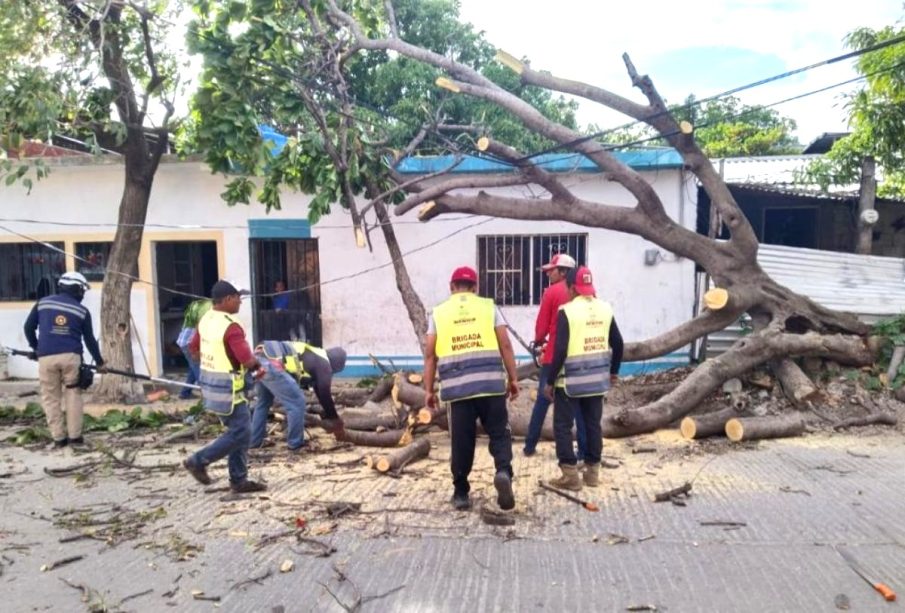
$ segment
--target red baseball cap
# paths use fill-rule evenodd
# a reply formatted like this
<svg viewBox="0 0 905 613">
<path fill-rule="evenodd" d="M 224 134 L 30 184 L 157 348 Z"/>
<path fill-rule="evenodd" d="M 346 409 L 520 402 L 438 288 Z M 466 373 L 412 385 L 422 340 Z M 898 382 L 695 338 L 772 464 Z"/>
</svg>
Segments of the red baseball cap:
<svg viewBox="0 0 905 613">
<path fill-rule="evenodd" d="M 564 268 L 575 268 L 576 262 L 572 257 L 567 254 L 561 253 L 557 253 L 552 257 L 550 262 L 541 267 L 542 271 L 547 271 L 553 268 L 563 267 Z"/>
<path fill-rule="evenodd" d="M 575 273 L 575 282 L 573 286 L 576 292 L 581 295 L 588 296 L 595 296 L 596 294 L 593 284 L 593 277 L 591 272 L 586 266 L 580 266 Z"/>
<path fill-rule="evenodd" d="M 473 268 L 466 266 L 461 266 L 454 270 L 450 279 L 450 283 L 465 281 L 477 284 L 478 280 L 477 273 Z"/>
</svg>

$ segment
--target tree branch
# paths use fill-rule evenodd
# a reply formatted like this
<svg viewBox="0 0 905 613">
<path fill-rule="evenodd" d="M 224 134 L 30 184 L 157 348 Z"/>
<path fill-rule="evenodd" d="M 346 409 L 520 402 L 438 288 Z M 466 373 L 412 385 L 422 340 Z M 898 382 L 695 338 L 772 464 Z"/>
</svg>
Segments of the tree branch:
<svg viewBox="0 0 905 613">
<path fill-rule="evenodd" d="M 509 146 L 492 139 L 488 139 L 487 151 L 499 157 L 515 164 L 533 182 L 543 187 L 550 193 L 554 200 L 570 205 L 577 201 L 573 193 L 567 188 L 551 173 L 542 169 L 530 161 L 525 159 L 521 153 Z"/>
<path fill-rule="evenodd" d="M 395 214 L 400 215 L 404 214 L 416 206 L 428 201 L 433 200 L 445 195 L 452 190 L 504 187 L 528 184 L 529 180 L 522 173 L 490 176 L 470 176 L 450 178 L 435 186 L 428 187 L 421 191 L 410 196 L 404 201 L 395 207 Z"/>
</svg>

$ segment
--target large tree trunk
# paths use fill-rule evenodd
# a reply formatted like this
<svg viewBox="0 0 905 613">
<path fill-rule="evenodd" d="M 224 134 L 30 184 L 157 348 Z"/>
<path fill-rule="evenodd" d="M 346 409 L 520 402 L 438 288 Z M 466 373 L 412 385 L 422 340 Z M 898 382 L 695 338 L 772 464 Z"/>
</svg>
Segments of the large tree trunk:
<svg viewBox="0 0 905 613">
<path fill-rule="evenodd" d="M 132 177 L 127 162 L 127 179 L 119 209 L 119 224 L 110 253 L 103 285 L 101 304 L 101 352 L 108 365 L 114 368 L 132 371 L 135 367 L 132 346 L 131 290 L 133 283 L 131 276 L 135 274 L 150 195 L 151 180 L 137 181 Z M 142 393 L 142 388 L 136 380 L 120 376 L 107 374 L 102 376 L 94 391 L 96 398 L 112 402 L 138 398 Z"/>
<path fill-rule="evenodd" d="M 166 112 L 158 128 L 152 130 L 156 133 L 156 143 L 152 146 L 149 142 L 144 124 L 150 96 L 161 89 L 166 80 L 158 73 L 156 58 L 148 27 L 153 14 L 133 7 L 144 36 L 138 49 L 147 62 L 140 77 L 147 80 L 140 105 L 124 48 L 138 41 L 123 41 L 121 37 L 123 3 L 110 3 L 100 19 L 87 14 L 76 0 L 57 0 L 66 11 L 67 19 L 81 32 L 87 32 L 94 49 L 100 53 L 102 69 L 114 94 L 113 102 L 126 134 L 123 149 L 125 164 L 124 189 L 119 208 L 118 226 L 107 264 L 102 293 L 101 334 L 101 354 L 111 367 L 134 371 L 134 359 L 131 346 L 132 323 L 130 302 L 133 277 L 137 275 L 137 265 L 153 180 L 160 160 L 168 145 L 168 123 L 174 111 L 172 104 L 162 99 Z M 141 393 L 141 389 L 134 380 L 106 374 L 97 387 L 94 395 L 100 399 L 114 401 L 133 399 Z"/>
<path fill-rule="evenodd" d="M 428 326 L 425 308 L 420 298 L 412 284 L 391 221 L 384 204 L 381 200 L 376 200 L 374 207 L 394 268 L 397 288 L 407 311 L 412 324 L 414 333 L 422 350 L 424 339 Z"/>
</svg>

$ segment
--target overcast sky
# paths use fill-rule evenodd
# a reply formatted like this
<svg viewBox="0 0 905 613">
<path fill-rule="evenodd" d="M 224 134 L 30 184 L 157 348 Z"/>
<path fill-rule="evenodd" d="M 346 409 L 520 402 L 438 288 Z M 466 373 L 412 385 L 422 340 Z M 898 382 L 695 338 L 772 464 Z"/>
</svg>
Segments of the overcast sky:
<svg viewBox="0 0 905 613">
<path fill-rule="evenodd" d="M 461 17 L 485 32 L 489 42 L 517 57 L 528 56 L 534 68 L 597 85 L 642 102 L 640 92 L 631 88 L 621 56 L 627 51 L 640 72 L 649 74 L 666 101 L 676 104 L 692 93 L 701 98 L 845 53 L 844 35 L 859 26 L 877 28 L 896 23 L 905 13 L 900 0 L 651 0 L 639 1 L 573 0 L 461 0 Z M 853 88 L 849 86 L 774 107 L 781 113 L 798 121 L 798 138 L 806 144 L 824 132 L 842 131 L 846 129 L 840 94 Z M 855 77 L 851 60 L 820 68 L 737 94 L 747 104 L 767 104 Z M 578 119 L 584 123 L 595 122 L 603 128 L 624 124 L 625 118 L 583 101 Z"/>
</svg>

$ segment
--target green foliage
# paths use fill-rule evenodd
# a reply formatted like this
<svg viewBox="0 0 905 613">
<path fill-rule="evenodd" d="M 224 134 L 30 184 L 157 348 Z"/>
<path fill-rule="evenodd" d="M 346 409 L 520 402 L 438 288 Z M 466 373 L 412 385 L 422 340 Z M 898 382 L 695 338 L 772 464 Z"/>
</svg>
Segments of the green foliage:
<svg viewBox="0 0 905 613">
<path fill-rule="evenodd" d="M 882 197 L 905 197 L 905 104 L 905 45 L 900 43 L 858 56 L 855 67 L 857 71 L 866 78 L 864 86 L 857 92 L 849 96 L 846 103 L 851 134 L 835 142 L 826 156 L 815 162 L 799 177 L 799 181 L 816 184 L 826 191 L 832 187 L 856 184 L 860 181 L 862 160 L 867 156 L 875 157 L 878 175 L 883 179 L 878 185 L 878 195 Z M 905 26 L 891 26 L 877 30 L 863 28 L 853 31 L 846 39 L 847 46 L 854 50 L 860 50 L 905 34 Z"/>
<path fill-rule="evenodd" d="M 52 438 L 48 429 L 42 426 L 31 426 L 18 431 L 12 436 L 6 439 L 6 441 L 18 446 L 34 444 L 42 444 L 51 442 Z"/>
<path fill-rule="evenodd" d="M 884 337 L 889 341 L 883 345 L 877 366 L 884 372 L 888 369 L 894 348 L 898 346 L 905 346 L 905 312 L 895 317 L 879 321 L 873 326 L 872 335 Z M 905 361 L 900 365 L 892 380 L 887 382 L 889 386 L 894 389 L 905 385 Z"/>
<path fill-rule="evenodd" d="M 0 407 L 0 422 L 10 423 L 23 422 L 30 422 L 38 420 L 43 420 L 45 416 L 44 412 L 40 404 L 33 402 L 29 402 L 24 409 L 20 410 L 13 406 L 6 406 Z"/>
<path fill-rule="evenodd" d="M 104 431 L 112 433 L 131 429 L 148 428 L 159 428 L 170 420 L 167 415 L 159 411 L 155 411 L 145 414 L 140 407 L 135 407 L 129 412 L 118 410 L 109 410 L 100 418 L 96 418 L 90 415 L 84 415 L 83 428 L 86 432 L 97 431 Z"/>
<path fill-rule="evenodd" d="M 324 56 L 322 43 L 298 3 L 266 0 L 238 4 L 227 0 L 194 0 L 197 18 L 189 27 L 190 48 L 205 58 L 200 87 L 193 100 L 191 122 L 182 141 L 182 151 L 202 150 L 213 172 L 242 174 L 221 194 L 228 204 L 248 203 L 255 189 L 250 176 L 264 177 L 256 198 L 269 209 L 280 208 L 280 190 L 290 189 L 313 195 L 308 216 L 313 223 L 338 203 L 347 207 L 349 199 L 372 189 L 383 191 L 392 186 L 385 163 L 391 152 L 404 148 L 426 122 L 472 125 L 527 153 L 549 144 L 492 104 L 439 89 L 434 83 L 441 71 L 409 59 L 375 51 L 355 54 L 343 66 L 343 85 L 338 85 Z M 573 127 L 576 104 L 538 88 L 521 86 L 518 77 L 493 61 L 494 49 L 469 25 L 458 21 L 458 3 L 453 0 L 396 0 L 395 11 L 401 38 L 471 66 L 529 102 L 545 115 Z M 382 3 L 350 1 L 341 3 L 369 33 L 386 34 L 387 26 Z M 447 153 L 453 141 L 467 150 L 475 136 L 471 130 L 447 134 L 448 142 L 431 135 L 422 142 L 416 153 Z M 277 156 L 257 129 L 265 123 L 290 138 Z M 341 49 L 347 42 L 343 35 L 324 26 L 327 42 Z M 328 153 L 332 147 L 344 160 L 340 168 Z M 323 124 L 316 123 L 311 108 L 316 107 L 323 117 Z M 312 2 L 318 16 L 323 3 Z"/>
<path fill-rule="evenodd" d="M 736 97 L 729 96 L 695 105 L 695 97 L 690 94 L 682 104 L 671 108 L 677 121 L 687 120 L 695 126 L 695 138 L 704 153 L 711 157 L 729 157 L 775 155 L 801 152 L 802 146 L 792 134 L 796 127 L 795 120 L 780 116 L 776 110 L 742 104 Z"/>
<path fill-rule="evenodd" d="M 158 1 L 148 3 L 140 10 L 149 12 L 148 36 L 153 47 L 156 65 L 162 84 L 153 86 L 138 9 L 130 5 L 114 7 L 99 3 L 71 3 L 90 18 L 96 18 L 97 30 L 74 24 L 62 2 L 0 2 L 0 123 L 0 160 L 0 180 L 4 186 L 20 183 L 30 191 L 36 181 L 45 177 L 49 169 L 39 162 L 29 163 L 18 161 L 18 154 L 24 142 L 51 143 L 54 137 L 61 136 L 83 142 L 92 151 L 100 154 L 101 148 L 116 148 L 124 142 L 126 129 L 122 119 L 114 114 L 116 94 L 103 69 L 102 59 L 94 32 L 98 32 L 111 50 L 112 40 L 121 41 L 122 60 L 139 101 L 143 90 L 148 93 L 151 112 L 166 99 L 172 98 L 179 68 L 174 56 L 165 50 L 165 40 L 182 5 L 181 1 L 167 3 Z M 132 121 L 145 121 L 151 126 L 153 119 L 132 117 Z"/>
</svg>

